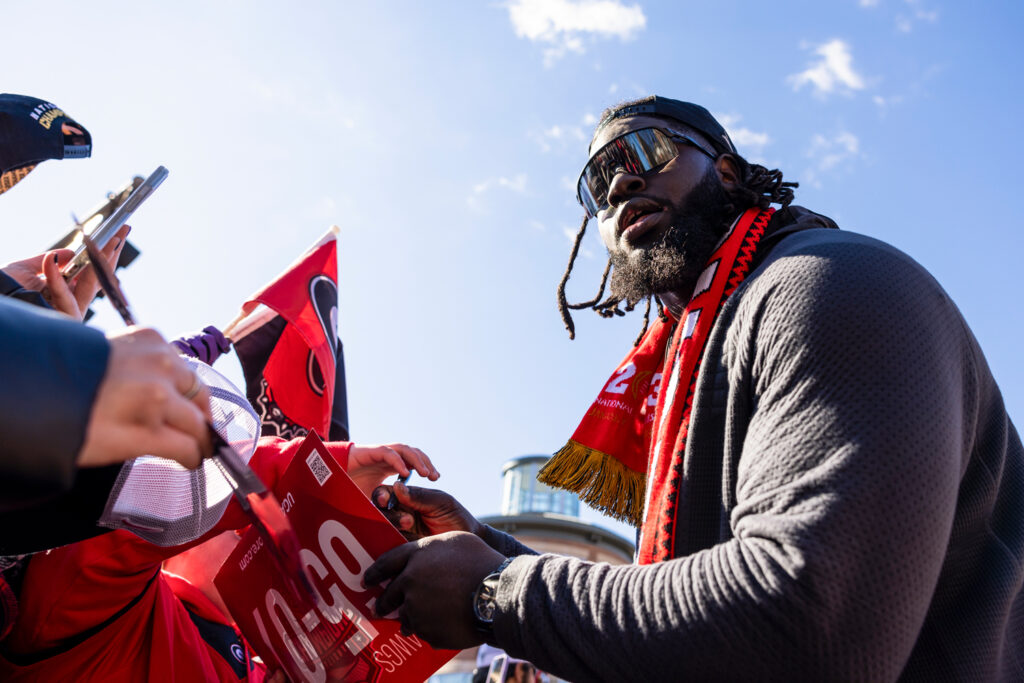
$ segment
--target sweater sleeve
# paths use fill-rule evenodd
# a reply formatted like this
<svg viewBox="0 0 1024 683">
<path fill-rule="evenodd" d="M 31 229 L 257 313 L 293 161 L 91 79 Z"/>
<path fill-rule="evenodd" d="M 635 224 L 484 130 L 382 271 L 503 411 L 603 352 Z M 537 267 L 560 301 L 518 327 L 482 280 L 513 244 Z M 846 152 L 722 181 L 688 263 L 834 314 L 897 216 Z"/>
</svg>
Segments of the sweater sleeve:
<svg viewBox="0 0 1024 683">
<path fill-rule="evenodd" d="M 500 531 L 486 524 L 481 537 L 490 547 L 503 555 L 507 557 L 516 557 L 522 555 L 536 555 L 536 552 L 510 535 Z"/>
<path fill-rule="evenodd" d="M 894 249 L 868 239 L 860 244 L 797 242 L 806 246 L 765 264 L 759 276 L 747 282 L 725 342 L 730 394 L 724 450 L 739 453 L 732 504 L 727 510 L 726 540 L 693 554 L 656 565 L 615 567 L 548 555 L 517 558 L 502 575 L 498 590 L 497 641 L 507 651 L 569 680 L 896 680 L 905 664 L 926 615 L 946 549 L 976 408 L 975 363 L 964 323 L 950 300 L 925 271 Z"/>
</svg>

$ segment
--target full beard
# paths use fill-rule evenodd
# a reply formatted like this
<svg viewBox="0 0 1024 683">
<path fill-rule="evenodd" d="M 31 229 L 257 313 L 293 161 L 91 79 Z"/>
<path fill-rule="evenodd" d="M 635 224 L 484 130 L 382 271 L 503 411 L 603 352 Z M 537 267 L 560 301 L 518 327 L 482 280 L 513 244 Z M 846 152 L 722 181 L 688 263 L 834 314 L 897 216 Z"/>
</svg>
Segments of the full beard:
<svg viewBox="0 0 1024 683">
<path fill-rule="evenodd" d="M 734 218 L 732 204 L 715 171 L 711 165 L 684 203 L 676 204 L 668 208 L 670 215 L 670 226 L 661 239 L 649 246 L 627 252 L 617 249 L 611 251 L 610 255 L 613 268 L 609 285 L 611 294 L 631 306 L 652 294 L 673 293 L 684 299 L 688 298 L 713 251 Z"/>
</svg>

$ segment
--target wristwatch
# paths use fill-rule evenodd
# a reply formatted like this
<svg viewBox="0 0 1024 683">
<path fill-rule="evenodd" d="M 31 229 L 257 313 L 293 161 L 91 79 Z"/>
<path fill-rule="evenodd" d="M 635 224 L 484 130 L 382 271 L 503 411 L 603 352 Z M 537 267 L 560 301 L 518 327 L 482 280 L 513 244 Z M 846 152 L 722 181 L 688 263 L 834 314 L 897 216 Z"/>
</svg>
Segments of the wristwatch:
<svg viewBox="0 0 1024 683">
<path fill-rule="evenodd" d="M 512 562 L 512 558 L 506 558 L 494 571 L 486 576 L 472 594 L 472 606 L 477 630 L 484 635 L 488 643 L 493 636 L 493 622 L 496 609 L 496 593 L 500 575 L 505 568 Z"/>
</svg>

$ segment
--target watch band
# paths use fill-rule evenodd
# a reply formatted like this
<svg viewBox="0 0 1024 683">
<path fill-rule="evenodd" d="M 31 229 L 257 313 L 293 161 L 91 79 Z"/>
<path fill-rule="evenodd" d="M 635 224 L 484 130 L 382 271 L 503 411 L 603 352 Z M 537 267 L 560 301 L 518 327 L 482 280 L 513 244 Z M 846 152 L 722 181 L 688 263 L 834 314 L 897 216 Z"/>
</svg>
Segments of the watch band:
<svg viewBox="0 0 1024 683">
<path fill-rule="evenodd" d="M 496 605 L 496 590 L 501 573 L 509 566 L 513 558 L 506 558 L 497 568 L 483 579 L 471 596 L 473 614 L 477 630 L 484 635 L 485 639 L 489 642 L 493 636 L 493 616 Z"/>
<path fill-rule="evenodd" d="M 504 560 L 496 569 L 485 578 L 485 580 L 488 579 L 496 580 L 505 569 L 510 565 L 514 558 L 510 557 Z"/>
</svg>

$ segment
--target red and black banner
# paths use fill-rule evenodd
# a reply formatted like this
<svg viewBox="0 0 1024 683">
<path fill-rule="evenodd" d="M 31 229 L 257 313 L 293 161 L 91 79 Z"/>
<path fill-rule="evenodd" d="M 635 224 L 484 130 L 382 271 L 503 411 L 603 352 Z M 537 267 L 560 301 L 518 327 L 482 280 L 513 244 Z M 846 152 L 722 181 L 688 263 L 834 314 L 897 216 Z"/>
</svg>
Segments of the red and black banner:
<svg viewBox="0 0 1024 683">
<path fill-rule="evenodd" d="M 283 273 L 243 304 L 241 319 L 225 330 L 238 355 L 245 379 L 247 396 L 261 419 L 261 434 L 293 438 L 303 436 L 312 429 L 332 440 L 349 440 L 349 434 L 342 344 L 337 333 L 338 302 L 336 233 L 334 228 Z"/>
</svg>

